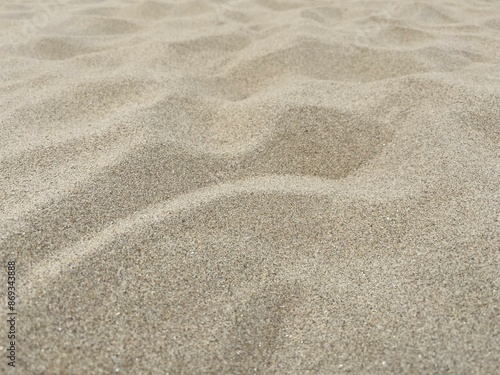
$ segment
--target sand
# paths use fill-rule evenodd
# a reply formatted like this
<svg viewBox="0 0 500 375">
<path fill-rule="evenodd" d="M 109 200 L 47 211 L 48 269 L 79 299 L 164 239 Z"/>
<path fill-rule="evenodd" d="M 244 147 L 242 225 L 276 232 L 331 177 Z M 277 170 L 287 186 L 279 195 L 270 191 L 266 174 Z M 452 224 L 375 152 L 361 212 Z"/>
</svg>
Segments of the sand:
<svg viewBox="0 0 500 375">
<path fill-rule="evenodd" d="M 455 1 L 169 0 L 6 0 L 0 6 L 0 252 L 2 264 L 15 259 L 17 300 L 16 369 L 7 366 L 7 321 L 1 326 L 2 373 L 35 374 L 272 374 L 410 374 L 421 373 L 500 374 L 500 2 L 484 0 Z M 2 266 L 2 318 L 6 320 L 7 270 Z"/>
</svg>

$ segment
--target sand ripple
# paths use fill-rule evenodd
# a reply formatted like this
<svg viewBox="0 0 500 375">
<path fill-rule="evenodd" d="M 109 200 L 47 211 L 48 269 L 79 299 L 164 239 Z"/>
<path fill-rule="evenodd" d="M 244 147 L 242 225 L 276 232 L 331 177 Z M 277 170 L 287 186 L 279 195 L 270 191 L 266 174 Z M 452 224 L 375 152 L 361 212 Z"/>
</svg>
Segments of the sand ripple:
<svg viewBox="0 0 500 375">
<path fill-rule="evenodd" d="M 10 1 L 0 5 L 0 104 L 0 253 L 2 262 L 14 258 L 18 261 L 20 312 L 23 323 L 19 327 L 19 366 L 25 374 L 164 373 L 496 373 L 500 359 L 500 251 L 500 7 L 496 1 L 408 1 L 160 0 L 51 1 L 41 8 L 33 1 Z"/>
</svg>

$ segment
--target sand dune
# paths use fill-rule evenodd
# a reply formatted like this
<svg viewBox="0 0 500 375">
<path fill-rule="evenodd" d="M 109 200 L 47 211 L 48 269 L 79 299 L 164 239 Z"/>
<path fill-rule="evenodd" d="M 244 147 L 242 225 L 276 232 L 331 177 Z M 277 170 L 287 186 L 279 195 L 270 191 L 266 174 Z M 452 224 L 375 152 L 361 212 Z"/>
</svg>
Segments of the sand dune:
<svg viewBox="0 0 500 375">
<path fill-rule="evenodd" d="M 486 0 L 433 1 L 219 0 L 93 0 L 10 0 L 0 4 L 0 145 L 0 254 L 3 262 L 17 260 L 18 325 L 16 370 L 19 374 L 312 373 L 437 373 L 494 374 L 500 369 L 500 3 Z"/>
</svg>

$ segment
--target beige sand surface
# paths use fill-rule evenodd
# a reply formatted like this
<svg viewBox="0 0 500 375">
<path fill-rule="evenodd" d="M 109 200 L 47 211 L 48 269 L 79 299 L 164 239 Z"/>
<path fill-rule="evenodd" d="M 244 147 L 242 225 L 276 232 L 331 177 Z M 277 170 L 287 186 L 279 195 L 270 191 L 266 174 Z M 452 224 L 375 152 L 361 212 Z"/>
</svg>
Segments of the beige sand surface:
<svg viewBox="0 0 500 375">
<path fill-rule="evenodd" d="M 500 374 L 500 1 L 489 0 L 428 1 L 198 0 L 3 0 L 0 6 L 0 249 L 2 263 L 17 260 L 18 329 L 16 374 L 258 374 L 407 373 Z M 6 322 L 0 329 L 0 348 L 6 352 Z M 0 373 L 12 373 L 3 353 Z M 6 271 L 3 266 L 1 290 L 5 301 Z"/>
</svg>

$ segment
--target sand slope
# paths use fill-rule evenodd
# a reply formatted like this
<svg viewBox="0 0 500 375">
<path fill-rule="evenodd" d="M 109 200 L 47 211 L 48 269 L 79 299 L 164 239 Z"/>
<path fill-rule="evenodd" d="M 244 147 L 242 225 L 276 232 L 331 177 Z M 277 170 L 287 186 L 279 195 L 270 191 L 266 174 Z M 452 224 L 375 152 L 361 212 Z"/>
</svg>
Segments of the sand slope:
<svg viewBox="0 0 500 375">
<path fill-rule="evenodd" d="M 437 373 L 490 374 L 500 372 L 500 3 L 495 1 L 373 1 L 239 0 L 213 1 L 51 0 L 42 9 L 39 2 L 11 0 L 0 5 L 0 260 L 17 259 L 19 307 L 18 374 L 311 373 Z"/>
</svg>

